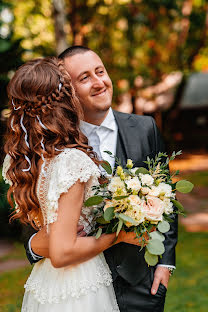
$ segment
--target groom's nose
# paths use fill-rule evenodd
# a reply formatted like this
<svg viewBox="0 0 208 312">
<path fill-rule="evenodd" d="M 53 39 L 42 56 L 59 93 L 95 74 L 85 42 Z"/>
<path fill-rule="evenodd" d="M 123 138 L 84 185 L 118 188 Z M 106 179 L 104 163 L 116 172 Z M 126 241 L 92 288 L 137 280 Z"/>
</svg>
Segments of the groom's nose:
<svg viewBox="0 0 208 312">
<path fill-rule="evenodd" d="M 93 79 L 93 87 L 97 89 L 98 88 L 103 88 L 104 84 L 102 77 L 94 76 Z"/>
</svg>

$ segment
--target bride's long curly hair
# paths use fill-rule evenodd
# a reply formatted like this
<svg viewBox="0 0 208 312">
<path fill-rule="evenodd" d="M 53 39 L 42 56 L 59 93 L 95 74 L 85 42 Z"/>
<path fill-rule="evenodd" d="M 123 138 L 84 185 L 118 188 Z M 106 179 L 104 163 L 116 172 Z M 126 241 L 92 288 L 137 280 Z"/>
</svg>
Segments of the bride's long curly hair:
<svg viewBox="0 0 208 312">
<path fill-rule="evenodd" d="M 13 213 L 11 219 L 18 219 L 23 223 L 30 223 L 34 228 L 38 224 L 43 225 L 42 216 L 36 192 L 36 186 L 39 173 L 39 168 L 38 164 L 42 154 L 45 159 L 51 158 L 60 153 L 63 148 L 67 147 L 80 149 L 93 159 L 96 164 L 99 164 L 89 144 L 87 139 L 82 133 L 79 128 L 79 122 L 83 115 L 79 101 L 76 96 L 70 77 L 63 65 L 63 61 L 59 60 L 54 57 L 50 57 L 42 59 L 35 59 L 28 62 L 23 65 L 18 69 L 8 85 L 9 104 L 11 112 L 8 122 L 8 133 L 6 137 L 5 152 L 11 156 L 11 164 L 7 172 L 7 177 L 12 183 L 8 192 L 8 200 L 13 208 L 13 203 L 12 196 L 18 207 Z M 28 166 L 27 156 L 31 163 L 31 169 L 28 171 L 24 171 Z M 27 132 L 27 138 L 25 138 L 25 134 L 24 127 Z M 45 145 L 41 144 L 42 139 Z"/>
</svg>

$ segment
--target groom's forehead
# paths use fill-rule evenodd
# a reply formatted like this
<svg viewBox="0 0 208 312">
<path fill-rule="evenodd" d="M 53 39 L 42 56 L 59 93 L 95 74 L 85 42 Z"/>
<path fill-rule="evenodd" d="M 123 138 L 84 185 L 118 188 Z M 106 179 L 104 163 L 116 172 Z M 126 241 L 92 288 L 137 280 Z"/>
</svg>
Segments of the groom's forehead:
<svg viewBox="0 0 208 312">
<path fill-rule="evenodd" d="M 67 70 L 72 77 L 72 78 L 76 78 L 83 72 L 85 72 L 93 70 L 100 66 L 102 66 L 104 67 L 103 63 L 99 56 L 94 52 L 92 51 L 88 51 L 88 52 L 76 54 L 68 57 L 64 59 L 65 66 Z"/>
</svg>

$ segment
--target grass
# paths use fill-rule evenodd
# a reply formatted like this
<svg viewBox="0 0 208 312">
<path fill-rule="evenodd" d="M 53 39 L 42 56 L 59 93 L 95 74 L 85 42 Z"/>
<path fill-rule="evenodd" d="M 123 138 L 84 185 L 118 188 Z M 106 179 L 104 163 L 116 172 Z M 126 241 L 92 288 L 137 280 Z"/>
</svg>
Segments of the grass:
<svg viewBox="0 0 208 312">
<path fill-rule="evenodd" d="M 208 282 L 207 284 L 208 276 L 207 266 L 208 260 L 207 246 L 208 242 L 208 233 L 191 233 L 185 232 L 182 228 L 180 229 L 179 242 L 177 248 L 177 268 L 173 276 L 170 281 L 167 295 L 165 312 L 207 312 L 208 302 Z"/>
<path fill-rule="evenodd" d="M 14 248 L 9 253 L 4 256 L 0 257 L 0 261 L 4 261 L 12 259 L 14 260 L 19 259 L 25 259 L 25 250 L 23 244 L 16 242 L 14 243 L 13 244 Z"/>
<path fill-rule="evenodd" d="M 31 271 L 31 265 L 26 266 L 28 267 L 3 273 L 0 274 L 0 312 L 15 312 L 20 311 L 22 299 L 24 291 L 24 284 Z M 0 258 L 1 262 L 12 259 L 25 259 L 25 252 L 23 244 L 15 242 L 14 247 L 7 255 Z"/>
<path fill-rule="evenodd" d="M 208 276 L 207 266 L 208 260 L 207 246 L 208 242 L 208 233 L 186 233 L 183 228 L 180 228 L 179 237 L 179 242 L 177 246 L 177 268 L 173 276 L 170 281 L 166 301 L 165 312 L 207 312 L 208 302 L 208 282 L 207 284 Z M 4 273 L 0 275 L 0 312 L 19 312 L 20 310 L 22 298 L 24 291 L 23 286 L 31 270 L 30 266 L 26 267 L 26 268 Z M 17 244 L 17 251 L 13 254 L 24 257 L 24 250 Z"/>
<path fill-rule="evenodd" d="M 8 272 L 6 272 L 0 275 L 0 286 L 1 290 L 0 295 L 0 312 L 19 312 L 21 307 L 22 298 L 23 296 L 24 290 L 23 286 L 31 270 L 31 266 L 27 266 L 29 267 Z"/>
<path fill-rule="evenodd" d="M 208 187 L 208 171 L 198 171 L 191 173 L 187 174 L 183 174 L 183 179 L 187 179 L 188 180 L 194 184 L 196 186 Z"/>
</svg>

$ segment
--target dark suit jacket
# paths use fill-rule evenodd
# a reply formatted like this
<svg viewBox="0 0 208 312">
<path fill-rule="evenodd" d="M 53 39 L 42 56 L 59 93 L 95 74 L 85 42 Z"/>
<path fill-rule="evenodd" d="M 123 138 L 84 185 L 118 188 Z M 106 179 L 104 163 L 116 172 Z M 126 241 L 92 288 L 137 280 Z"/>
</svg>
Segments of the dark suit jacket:
<svg viewBox="0 0 208 312">
<path fill-rule="evenodd" d="M 135 166 L 145 166 L 144 162 L 148 156 L 151 158 L 155 156 L 159 151 L 164 152 L 164 146 L 160 134 L 152 117 L 126 114 L 114 111 L 114 113 L 118 127 L 118 134 L 116 155 L 121 161 L 123 166 L 125 165 L 128 158 L 132 159 Z M 105 256 L 113 275 L 114 280 L 119 275 L 133 285 L 139 283 L 150 271 L 144 259 L 144 250 L 140 251 L 140 247 L 123 243 L 114 246 L 105 251 Z M 177 241 L 177 216 L 173 215 L 172 217 L 174 221 L 171 225 L 171 228 L 169 232 L 165 234 L 166 238 L 165 242 L 165 252 L 160 260 L 161 264 L 175 265 L 175 248 Z M 30 236 L 35 232 L 31 227 L 26 227 L 24 237 L 26 251 L 28 259 L 32 263 L 34 262 L 27 248 L 27 244 Z"/>
<path fill-rule="evenodd" d="M 123 166 L 125 165 L 128 158 L 132 159 L 135 167 L 144 166 L 146 165 L 142 162 L 148 157 L 153 158 L 159 152 L 164 152 L 164 145 L 153 118 L 148 116 L 142 116 L 126 114 L 114 111 L 114 115 L 118 126 L 118 135 L 116 156 L 121 160 Z M 119 275 L 121 276 L 131 284 L 135 285 L 142 281 L 146 274 L 150 271 L 144 259 L 144 250 L 140 251 L 139 247 L 129 244 L 121 243 L 110 248 L 104 252 L 107 261 L 113 275 L 114 280 Z M 164 243 L 165 245 L 165 252 L 159 262 L 160 264 L 175 265 L 175 248 L 177 241 L 177 221 L 178 223 L 177 215 L 173 214 L 171 218 L 175 221 L 171 225 L 170 231 L 165 234 L 166 238 Z"/>
</svg>

